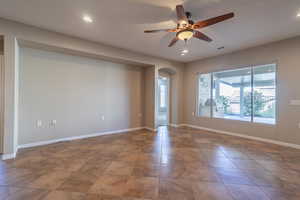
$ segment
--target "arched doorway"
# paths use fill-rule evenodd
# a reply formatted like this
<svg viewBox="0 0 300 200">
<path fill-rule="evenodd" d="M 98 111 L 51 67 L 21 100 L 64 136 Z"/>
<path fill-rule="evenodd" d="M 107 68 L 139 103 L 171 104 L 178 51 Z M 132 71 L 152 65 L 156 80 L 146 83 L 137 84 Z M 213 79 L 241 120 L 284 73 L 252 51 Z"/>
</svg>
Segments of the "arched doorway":
<svg viewBox="0 0 300 200">
<path fill-rule="evenodd" d="M 172 101 L 171 97 L 172 89 L 172 76 L 177 73 L 174 69 L 166 68 L 161 68 L 158 70 L 157 85 L 157 100 L 156 125 L 159 126 L 166 126 L 170 124 L 171 118 L 171 111 L 172 105 L 171 107 Z"/>
</svg>

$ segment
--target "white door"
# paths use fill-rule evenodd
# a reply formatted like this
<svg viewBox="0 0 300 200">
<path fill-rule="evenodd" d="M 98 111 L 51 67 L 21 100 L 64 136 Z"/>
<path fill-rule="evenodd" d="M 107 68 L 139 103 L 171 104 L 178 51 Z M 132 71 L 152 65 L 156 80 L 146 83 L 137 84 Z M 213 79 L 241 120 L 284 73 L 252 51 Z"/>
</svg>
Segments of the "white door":
<svg viewBox="0 0 300 200">
<path fill-rule="evenodd" d="M 158 111 L 158 121 L 159 125 L 168 125 L 169 121 L 169 78 L 165 77 L 160 77 L 158 83 L 159 81 L 159 90 L 158 95 L 159 101 L 158 99 L 159 104 Z"/>
<path fill-rule="evenodd" d="M 4 123 L 3 125 L 4 119 L 4 87 L 4 56 L 2 55 L 0 55 L 0 154 L 3 153 L 3 129 Z"/>
</svg>

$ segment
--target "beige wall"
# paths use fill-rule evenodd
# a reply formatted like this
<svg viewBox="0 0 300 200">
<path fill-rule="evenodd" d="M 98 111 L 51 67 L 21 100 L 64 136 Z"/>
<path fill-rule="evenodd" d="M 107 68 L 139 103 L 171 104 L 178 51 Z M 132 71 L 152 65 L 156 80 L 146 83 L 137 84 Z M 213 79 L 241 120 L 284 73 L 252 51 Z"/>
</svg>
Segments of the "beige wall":
<svg viewBox="0 0 300 200">
<path fill-rule="evenodd" d="M 5 113 L 4 125 L 2 128 L 4 132 L 4 154 L 16 153 L 17 142 L 16 141 L 18 129 L 16 118 L 18 118 L 18 92 L 19 86 L 17 74 L 19 68 L 18 43 L 23 45 L 54 50 L 56 51 L 95 58 L 103 60 L 130 63 L 142 66 L 153 66 L 146 69 L 141 75 L 145 80 L 141 82 L 141 87 L 144 88 L 145 105 L 141 108 L 144 112 L 143 118 L 145 126 L 153 126 L 150 128 L 155 128 L 155 122 L 157 82 L 158 73 L 159 69 L 166 68 L 173 69 L 176 73 L 171 76 L 171 123 L 176 124 L 186 123 L 211 128 L 240 133 L 247 135 L 300 144 L 298 123 L 300 122 L 300 115 L 299 107 L 289 105 L 289 101 L 293 99 L 300 99 L 298 86 L 299 84 L 299 62 L 300 38 L 296 38 L 242 51 L 186 64 L 185 69 L 183 64 L 149 56 L 125 50 L 56 33 L 30 26 L 2 19 L 0 19 L 0 35 L 4 35 L 5 45 L 4 49 L 5 63 L 5 91 L 4 89 L 5 99 L 4 105 Z M 218 119 L 210 119 L 194 117 L 191 113 L 195 111 L 196 99 L 196 72 L 209 72 L 228 68 L 246 66 L 253 64 L 264 64 L 276 61 L 278 65 L 278 124 L 274 126 Z M 93 62 L 107 63 L 103 61 L 96 61 L 92 59 L 87 59 Z M 56 118 L 58 127 L 61 123 Z M 23 141 L 21 136 L 18 141 Z M 21 60 L 20 65 L 25 62 Z"/>
<path fill-rule="evenodd" d="M 269 139 L 298 144 L 300 144 L 300 128 L 298 127 L 300 122 L 300 106 L 296 106 L 290 105 L 290 101 L 296 99 L 300 100 L 300 81 L 299 77 L 300 73 L 300 37 L 290 39 L 262 46 L 220 56 L 194 62 L 187 64 L 184 73 L 184 119 L 185 123 L 213 129 L 237 133 Z M 196 81 L 198 72 L 210 72 L 227 69 L 235 67 L 239 67 L 260 64 L 274 63 L 272 62 L 277 62 L 277 83 L 277 97 L 278 109 L 277 107 L 278 122 L 276 126 L 267 125 L 220 119 L 213 119 L 193 116 L 192 113 L 196 111 Z"/>
<path fill-rule="evenodd" d="M 183 79 L 184 69 L 182 68 L 176 68 L 176 73 L 171 75 L 171 90 L 170 94 L 171 96 L 171 118 L 170 123 L 173 124 L 177 125 L 183 122 L 183 114 L 180 113 L 184 113 L 183 110 L 183 103 L 184 105 L 183 98 L 183 89 L 184 91 Z"/>
<path fill-rule="evenodd" d="M 18 115 L 16 107 L 18 107 L 17 97 L 18 89 L 14 86 L 18 85 L 17 81 L 18 61 L 18 44 L 48 49 L 75 55 L 80 55 L 105 60 L 124 63 L 124 62 L 137 64 L 143 66 L 155 66 L 155 68 L 162 67 L 174 67 L 179 68 L 183 67 L 183 63 L 174 62 L 154 57 L 148 56 L 138 53 L 110 46 L 73 37 L 53 32 L 3 19 L 0 19 L 0 35 L 4 35 L 5 45 L 4 55 L 5 57 L 5 115 L 3 130 L 4 130 L 4 154 L 11 158 L 16 153 L 17 145 L 16 141 L 17 135 L 17 123 L 15 119 Z M 183 113 L 178 111 L 181 116 Z"/>
<path fill-rule="evenodd" d="M 143 127 L 143 83 L 144 69 L 138 66 L 131 66 L 123 64 L 119 64 L 75 56 L 27 48 L 21 48 L 20 54 L 19 119 L 19 137 L 18 144 L 20 145 L 29 143 L 82 135 L 130 128 Z M 42 120 L 42 127 L 37 128 L 37 120 Z M 56 127 L 51 126 L 51 120 L 57 120 Z M 101 120 L 103 115 L 106 120 Z"/>
<path fill-rule="evenodd" d="M 0 35 L 11 36 L 15 38 L 20 42 L 27 45 L 32 45 L 56 49 L 60 49 L 60 51 L 68 51 L 74 53 L 82 54 L 93 57 L 97 57 L 102 59 L 111 60 L 125 62 L 138 63 L 146 65 L 151 65 L 169 67 L 182 67 L 183 63 L 174 62 L 164 59 L 153 57 L 123 49 L 110 46 L 95 42 L 89 41 L 82 39 L 70 36 L 49 31 L 20 23 L 15 22 L 0 18 L 0 23 L 1 27 L 0 31 Z"/>
<path fill-rule="evenodd" d="M 0 54 L 3 54 L 4 48 L 4 41 L 2 36 L 0 36 Z"/>
<path fill-rule="evenodd" d="M 4 73 L 4 55 L 3 57 L 4 43 L 3 38 L 4 37 L 0 36 L 0 153 L 4 152 L 3 151 L 3 124 L 4 114 L 3 110 L 4 106 L 4 94 L 3 96 L 4 88 L 4 77 L 3 79 Z"/>
<path fill-rule="evenodd" d="M 3 154 L 9 157 L 13 157 L 17 150 L 17 136 L 16 132 L 17 128 L 17 121 L 15 120 L 18 115 L 16 108 L 18 105 L 16 101 L 18 100 L 17 95 L 18 97 L 18 90 L 16 90 L 17 82 L 18 79 L 17 74 L 18 68 L 17 64 L 18 56 L 17 58 L 18 47 L 15 36 L 10 35 L 5 35 L 4 40 L 4 99 L 4 120 L 3 133 L 4 131 L 3 138 Z"/>
<path fill-rule="evenodd" d="M 4 58 L 3 54 L 0 53 L 0 128 L 0 153 L 3 153 L 3 134 L 4 116 Z"/>
<path fill-rule="evenodd" d="M 154 129 L 155 123 L 154 124 L 155 114 L 154 116 L 155 110 L 155 100 L 154 102 L 155 96 L 155 67 L 148 67 L 145 71 L 145 85 L 144 89 L 145 93 L 145 99 L 144 103 L 145 119 L 144 117 L 145 122 L 145 126 L 150 128 Z"/>
</svg>

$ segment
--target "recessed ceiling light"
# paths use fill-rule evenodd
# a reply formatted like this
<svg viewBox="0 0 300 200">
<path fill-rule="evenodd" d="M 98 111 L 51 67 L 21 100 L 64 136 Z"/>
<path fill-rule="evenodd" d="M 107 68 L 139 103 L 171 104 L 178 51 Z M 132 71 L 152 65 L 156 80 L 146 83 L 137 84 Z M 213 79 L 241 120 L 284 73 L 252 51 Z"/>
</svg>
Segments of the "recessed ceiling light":
<svg viewBox="0 0 300 200">
<path fill-rule="evenodd" d="M 188 49 L 183 49 L 185 50 L 182 50 L 183 55 L 184 54 L 189 52 Z"/>
<path fill-rule="evenodd" d="M 86 22 L 88 23 L 92 23 L 93 21 L 94 20 L 90 17 L 92 16 L 86 15 L 84 15 L 82 19 Z"/>
<path fill-rule="evenodd" d="M 182 53 L 181 52 L 181 56 L 184 56 L 186 54 Z"/>
<path fill-rule="evenodd" d="M 300 11 L 297 15 L 297 17 L 300 17 Z"/>
</svg>

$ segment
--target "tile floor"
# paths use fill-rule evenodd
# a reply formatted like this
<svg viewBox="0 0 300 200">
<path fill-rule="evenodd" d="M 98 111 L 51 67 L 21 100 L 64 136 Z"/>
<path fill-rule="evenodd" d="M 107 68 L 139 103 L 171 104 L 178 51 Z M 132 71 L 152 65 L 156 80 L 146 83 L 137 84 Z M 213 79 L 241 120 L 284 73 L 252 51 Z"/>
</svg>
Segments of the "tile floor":
<svg viewBox="0 0 300 200">
<path fill-rule="evenodd" d="M 85 139 L 20 150 L 16 159 L 5 161 L 0 161 L 0 199 L 41 200 L 174 200 L 294 200 L 300 200 L 300 150 L 273 145 L 204 131 L 185 128 L 171 128 L 161 127 L 157 133 L 150 132 L 145 130 L 123 134 L 118 134 Z"/>
</svg>

